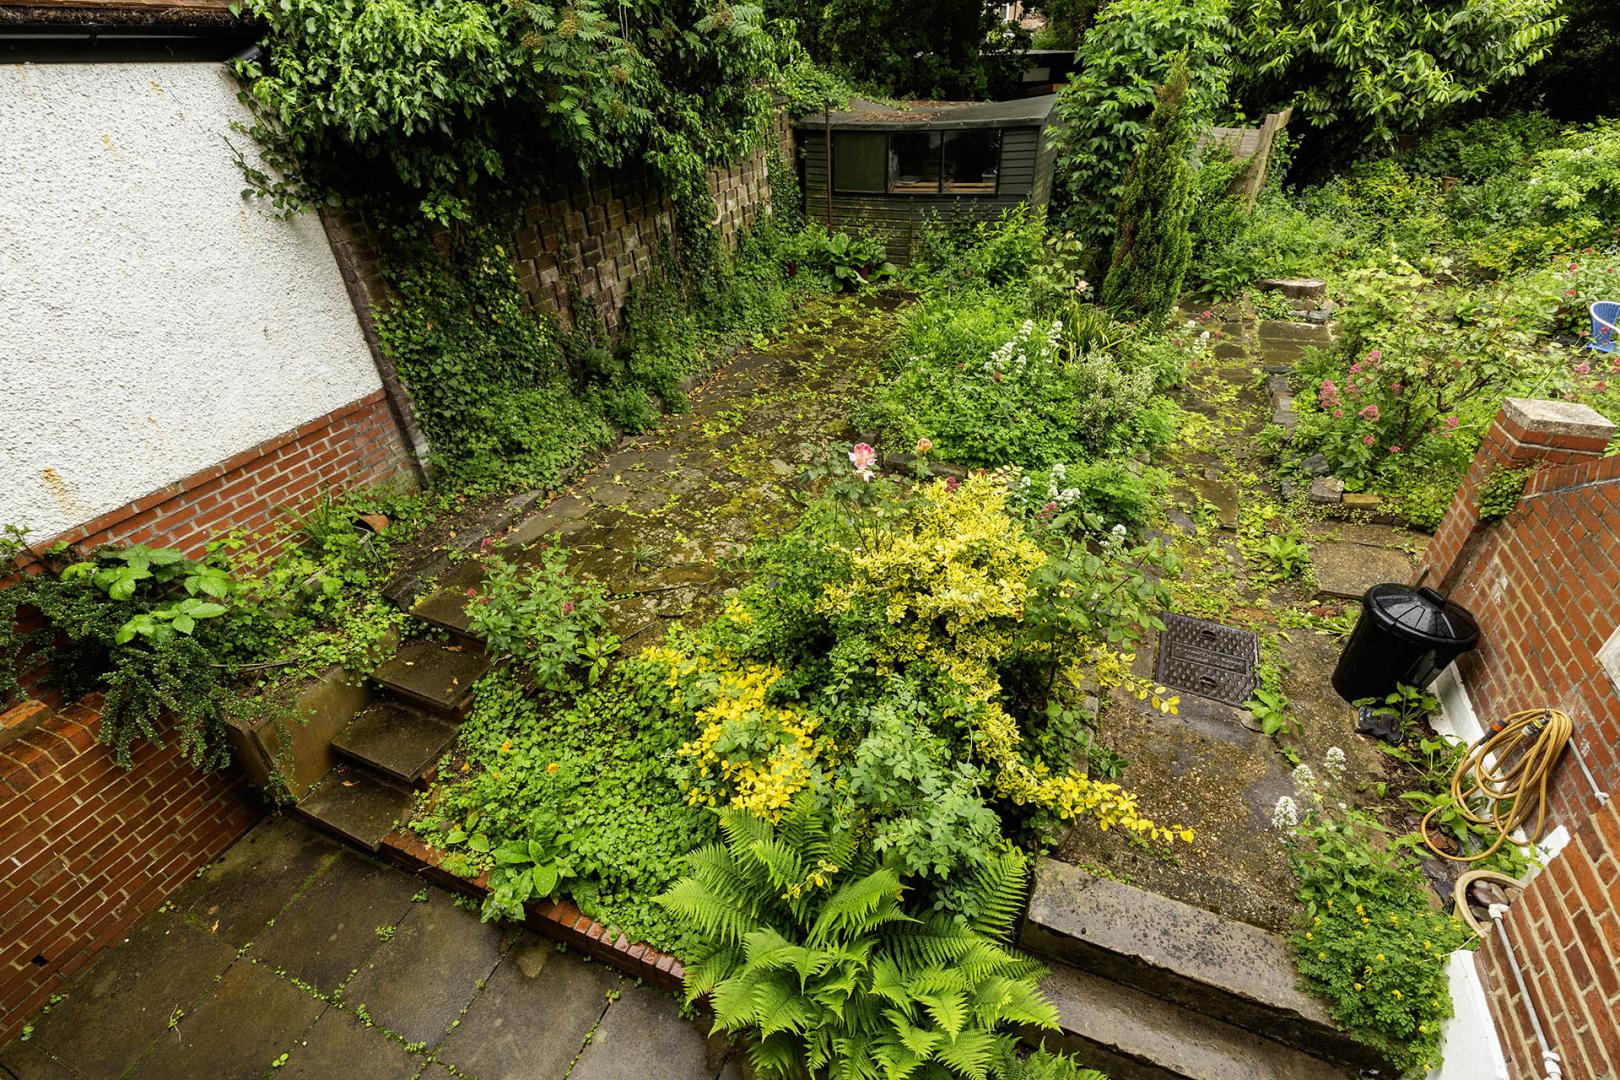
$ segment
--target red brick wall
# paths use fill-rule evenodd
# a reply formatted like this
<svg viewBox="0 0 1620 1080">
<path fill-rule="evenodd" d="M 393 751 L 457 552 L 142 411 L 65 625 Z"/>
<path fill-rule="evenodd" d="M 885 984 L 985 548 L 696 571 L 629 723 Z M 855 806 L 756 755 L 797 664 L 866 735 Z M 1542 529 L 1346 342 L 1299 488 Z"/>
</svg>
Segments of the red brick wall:
<svg viewBox="0 0 1620 1080">
<path fill-rule="evenodd" d="M 135 543 L 178 548 L 193 556 L 201 553 L 209 539 L 234 529 L 261 534 L 290 512 L 305 508 L 319 495 L 410 476 L 410 458 L 381 389 L 284 434 L 248 448 L 226 460 L 184 478 L 35 546 L 36 550 L 63 540 L 87 550 L 103 543 Z"/>
<path fill-rule="evenodd" d="M 1589 410 L 1592 430 L 1532 430 L 1535 421 L 1510 402 L 1488 434 L 1426 557 L 1425 580 L 1474 613 L 1483 631 L 1479 649 L 1459 660 L 1459 669 L 1482 724 L 1521 709 L 1551 706 L 1571 714 L 1585 759 L 1603 790 L 1620 791 L 1620 693 L 1596 659 L 1599 649 L 1620 624 L 1620 457 L 1599 457 L 1615 429 Z M 1535 467 L 1518 508 L 1502 521 L 1480 525 L 1473 500 L 1480 484 L 1495 468 Z M 1554 823 L 1576 829 L 1598 805 L 1573 753 L 1566 753 L 1553 778 L 1551 804 Z"/>
<path fill-rule="evenodd" d="M 1577 740 L 1600 790 L 1620 794 L 1620 693 L 1596 655 L 1620 622 L 1620 457 L 1601 457 L 1616 429 L 1597 413 L 1564 403 L 1509 401 L 1490 430 L 1429 551 L 1420 577 L 1474 612 L 1483 630 L 1480 647 L 1457 665 L 1482 724 L 1518 710 L 1551 705 L 1572 715 Z M 1551 781 L 1549 829 L 1562 824 L 1575 838 L 1532 882 L 1505 918 L 1506 941 L 1494 930 L 1482 946 L 1478 958 L 1493 1017 L 1515 1080 L 1537 1080 L 1545 1074 L 1525 1003 L 1506 960 L 1509 945 L 1522 970 L 1536 1014 L 1562 1062 L 1565 1080 L 1620 1079 L 1620 815 L 1614 802 L 1602 805 L 1572 752 L 1567 750 Z M 1533 469 L 1518 507 L 1500 521 L 1481 524 L 1475 499 L 1486 477 L 1500 467 Z"/>
<path fill-rule="evenodd" d="M 1532 1003 L 1554 1051 L 1561 1055 L 1564 1080 L 1614 1080 L 1620 1076 L 1620 806 L 1612 801 L 1582 824 L 1571 843 L 1536 877 L 1503 919 L 1509 943 L 1524 974 Z M 1492 930 L 1476 956 L 1503 1049 L 1515 1080 L 1538 1080 L 1545 1075 L 1533 1030 L 1498 931 Z"/>
<path fill-rule="evenodd" d="M 235 772 L 204 774 L 183 761 L 173 740 L 160 748 L 142 744 L 129 771 L 119 769 L 93 735 L 98 718 L 92 703 L 70 706 L 10 741 L 0 725 L 0 1043 L 8 1038 L 101 949 L 110 945 L 240 836 L 262 813 L 262 803 Z"/>
</svg>

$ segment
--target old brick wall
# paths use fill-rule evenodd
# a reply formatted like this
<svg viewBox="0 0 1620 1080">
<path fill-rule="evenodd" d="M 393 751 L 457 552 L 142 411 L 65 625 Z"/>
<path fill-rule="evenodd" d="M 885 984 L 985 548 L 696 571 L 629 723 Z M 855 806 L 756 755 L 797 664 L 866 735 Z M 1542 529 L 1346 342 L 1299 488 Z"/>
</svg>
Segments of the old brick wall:
<svg viewBox="0 0 1620 1080">
<path fill-rule="evenodd" d="M 533 308 L 556 317 L 565 329 L 574 325 L 574 296 L 594 306 L 609 332 L 617 331 L 624 303 L 633 284 L 672 252 L 676 230 L 675 209 L 650 171 L 632 168 L 599 172 L 586 177 L 564 175 L 535 183 L 535 193 L 513 209 L 515 224 L 511 251 L 521 287 Z M 791 166 L 794 150 L 791 124 L 785 113 L 776 114 L 772 139 L 732 166 L 710 170 L 707 181 L 715 207 L 715 224 L 727 246 L 772 208 L 767 159 L 776 152 Z M 373 226 L 355 210 L 322 214 L 328 233 L 388 388 L 399 385 L 387 360 L 376 349 L 372 317 L 388 296 L 380 247 Z"/>
<path fill-rule="evenodd" d="M 1431 545 L 1420 578 L 1472 610 L 1483 628 L 1480 648 L 1459 661 L 1459 670 L 1482 725 L 1521 709 L 1549 706 L 1568 712 L 1575 721 L 1576 739 L 1600 791 L 1620 790 L 1620 688 L 1600 656 L 1620 624 L 1620 457 L 1601 457 L 1616 427 L 1590 409 L 1565 403 L 1510 400 L 1504 405 Z M 1532 1003 L 1569 1080 L 1620 1079 L 1620 818 L 1613 800 L 1604 805 L 1571 751 L 1566 751 L 1550 786 L 1551 823 L 1566 828 L 1574 838 L 1533 880 L 1505 918 L 1505 936 L 1493 930 L 1480 949 L 1479 962 L 1494 1019 L 1515 1080 L 1545 1076 L 1525 1004 L 1507 960 L 1509 948 L 1523 971 Z M 1487 477 L 1500 468 L 1533 468 L 1517 508 L 1499 522 L 1481 523 L 1475 499 Z"/>
<path fill-rule="evenodd" d="M 1490 429 L 1461 488 L 1429 548 L 1420 578 L 1473 612 L 1483 629 L 1480 647 L 1457 664 L 1482 724 L 1521 709 L 1549 706 L 1568 712 L 1576 724 L 1576 738 L 1601 789 L 1620 791 L 1620 691 L 1598 656 L 1620 624 L 1620 457 L 1601 457 L 1616 427 L 1590 409 L 1565 403 L 1508 401 Z M 1573 754 L 1566 754 L 1553 779 L 1551 804 L 1554 822 L 1575 830 L 1598 805 Z M 1519 507 L 1499 522 L 1480 524 L 1474 499 L 1488 476 L 1498 468 L 1533 468 Z"/>
<path fill-rule="evenodd" d="M 261 802 L 235 772 L 203 774 L 182 760 L 172 738 L 161 748 L 143 744 L 136 753 L 133 769 L 120 770 L 93 734 L 98 718 L 93 700 L 45 716 L 29 715 L 37 706 L 25 706 L 0 716 L 0 1043 L 6 1040 L 101 949 L 111 944 L 243 834 L 264 811 Z"/>
<path fill-rule="evenodd" d="M 1524 1001 L 1507 959 L 1509 945 L 1524 975 L 1531 1002 L 1554 1051 L 1560 1055 L 1564 1080 L 1614 1080 L 1620 1076 L 1620 806 L 1611 801 L 1574 831 L 1574 839 L 1537 875 L 1505 916 L 1506 943 L 1494 929 L 1482 944 L 1476 957 L 1500 1040 L 1514 1080 L 1538 1080 L 1546 1074 Z"/>
</svg>

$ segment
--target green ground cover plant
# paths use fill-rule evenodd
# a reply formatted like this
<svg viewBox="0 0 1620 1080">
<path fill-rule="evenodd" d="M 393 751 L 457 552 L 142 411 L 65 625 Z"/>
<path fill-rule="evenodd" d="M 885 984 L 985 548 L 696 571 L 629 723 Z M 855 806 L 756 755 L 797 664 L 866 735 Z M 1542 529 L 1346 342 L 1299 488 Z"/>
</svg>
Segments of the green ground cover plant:
<svg viewBox="0 0 1620 1080">
<path fill-rule="evenodd" d="M 858 428 L 876 433 L 881 446 L 907 452 L 926 440 L 933 458 L 959 466 L 1018 470 L 1011 479 L 1019 506 L 1032 512 L 1086 509 L 1132 529 L 1150 523 L 1167 479 L 1141 460 L 1173 438 L 1179 410 L 1162 392 L 1182 382 L 1188 367 L 1207 355 L 1211 336 L 1196 328 L 1177 326 L 1164 330 L 1121 322 L 1092 299 L 1095 290 L 1079 274 L 1081 245 L 1069 234 L 1049 235 L 1041 215 L 1020 209 L 992 222 L 927 228 L 907 280 L 922 296 L 905 318 L 885 366 L 889 378 L 856 414 Z"/>
<path fill-rule="evenodd" d="M 1416 1075 L 1438 1064 L 1441 1028 L 1453 1011 L 1445 969 L 1450 953 L 1477 941 L 1460 920 L 1436 910 L 1429 901 L 1431 891 L 1409 843 L 1394 838 L 1366 812 L 1343 809 L 1336 788 L 1343 778 L 1343 756 L 1330 753 L 1320 777 L 1306 764 L 1295 767 L 1296 797 L 1279 800 L 1273 823 L 1287 831 L 1291 866 L 1299 882 L 1300 924 L 1288 938 L 1299 969 L 1309 986 L 1328 1001 L 1335 1020 L 1387 1060 L 1397 1075 Z"/>
<path fill-rule="evenodd" d="M 72 700 L 98 689 L 105 694 L 98 734 L 122 767 L 130 767 L 138 744 L 176 738 L 186 759 L 202 770 L 223 767 L 230 759 L 224 731 L 229 720 L 264 712 L 288 722 L 282 691 L 336 664 L 358 672 L 377 662 L 405 617 L 378 594 L 399 549 L 413 540 L 432 510 L 427 498 L 381 490 L 322 501 L 267 539 L 283 541 L 273 556 L 238 534 L 220 538 L 198 559 L 168 548 L 104 546 L 85 553 L 61 546 L 45 553 L 39 574 L 26 575 L 0 592 L 0 621 L 8 631 L 0 643 L 0 701 L 19 693 L 18 672 L 48 664 L 48 684 Z M 382 534 L 356 530 L 358 516 L 384 512 L 393 522 Z M 22 554 L 23 530 L 12 528 L 0 556 L 9 562 Z"/>
<path fill-rule="evenodd" d="M 541 698 L 511 674 L 494 674 L 479 684 L 472 713 L 461 727 L 456 764 L 415 823 L 425 836 L 449 853 L 448 868 L 474 876 L 484 868 L 492 871 L 491 883 L 507 886 L 486 900 L 485 917 L 517 916 L 522 901 L 565 891 L 592 918 L 661 949 L 684 955 L 699 943 L 652 900 L 677 880 L 686 853 L 717 834 L 714 815 L 691 804 L 680 782 L 679 747 L 691 736 L 688 725 L 668 716 L 656 670 L 632 659 L 614 667 L 596 686 L 564 698 Z M 515 871 L 528 870 L 527 886 Z"/>
</svg>

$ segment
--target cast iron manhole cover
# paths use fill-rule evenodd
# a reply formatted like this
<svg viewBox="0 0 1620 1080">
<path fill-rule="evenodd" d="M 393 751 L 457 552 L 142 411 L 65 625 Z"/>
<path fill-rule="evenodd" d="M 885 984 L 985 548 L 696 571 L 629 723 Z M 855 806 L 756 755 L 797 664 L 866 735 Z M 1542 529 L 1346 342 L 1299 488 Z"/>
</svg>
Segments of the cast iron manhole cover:
<svg viewBox="0 0 1620 1080">
<path fill-rule="evenodd" d="M 1259 658 L 1259 641 L 1255 632 L 1227 626 L 1211 621 L 1167 613 L 1164 617 L 1166 626 L 1159 636 L 1156 680 L 1164 685 L 1238 707 L 1251 698 L 1258 684 L 1255 671 Z"/>
</svg>

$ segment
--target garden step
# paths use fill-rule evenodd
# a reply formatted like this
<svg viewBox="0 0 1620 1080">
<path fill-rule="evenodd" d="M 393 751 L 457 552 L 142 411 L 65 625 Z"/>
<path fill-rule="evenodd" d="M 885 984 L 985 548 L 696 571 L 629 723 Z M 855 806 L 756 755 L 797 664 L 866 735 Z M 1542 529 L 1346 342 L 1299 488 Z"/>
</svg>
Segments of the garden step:
<svg viewBox="0 0 1620 1080">
<path fill-rule="evenodd" d="M 468 607 L 471 598 L 467 593 L 474 585 L 451 584 L 441 587 L 429 593 L 416 602 L 409 610 L 413 616 L 428 623 L 448 630 L 461 641 L 470 642 L 478 640 L 472 631 Z"/>
<path fill-rule="evenodd" d="M 1024 948 L 1044 955 L 1290 1045 L 1355 1063 L 1374 1064 L 1367 1050 L 1336 1027 L 1323 1003 L 1296 987 L 1298 977 L 1285 941 L 1278 935 L 1142 889 L 1093 876 L 1069 864 L 1044 858 L 1036 869 L 1034 889 L 1019 940 Z"/>
<path fill-rule="evenodd" d="M 1328 1062 L 1199 1012 L 1065 965 L 1055 965 L 1041 988 L 1057 1008 L 1061 1033 L 1026 1032 L 1030 1042 L 1044 1041 L 1049 1050 L 1063 1049 L 1115 1080 L 1349 1080 L 1357 1075 L 1353 1068 Z"/>
<path fill-rule="evenodd" d="M 413 799 L 411 792 L 357 766 L 341 764 L 334 767 L 321 782 L 307 793 L 294 807 L 295 813 L 323 830 L 371 852 L 376 852 L 382 839 L 395 828 L 396 823 L 407 819 Z"/>
<path fill-rule="evenodd" d="M 377 683 L 407 700 L 453 718 L 459 718 L 470 703 L 473 685 L 492 666 L 482 651 L 474 646 L 425 640 L 408 643 L 373 673 L 372 677 Z"/>
<path fill-rule="evenodd" d="M 399 702 L 384 700 L 373 704 L 357 715 L 333 741 L 332 746 L 337 752 L 408 786 L 413 785 L 429 772 L 454 742 L 456 730 L 453 725 L 440 718 Z"/>
</svg>

